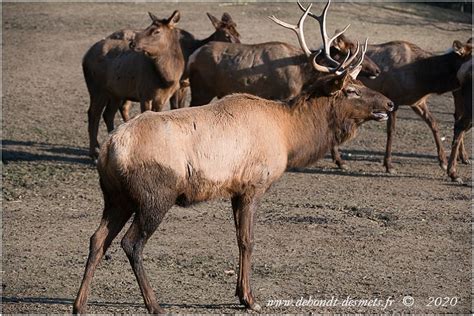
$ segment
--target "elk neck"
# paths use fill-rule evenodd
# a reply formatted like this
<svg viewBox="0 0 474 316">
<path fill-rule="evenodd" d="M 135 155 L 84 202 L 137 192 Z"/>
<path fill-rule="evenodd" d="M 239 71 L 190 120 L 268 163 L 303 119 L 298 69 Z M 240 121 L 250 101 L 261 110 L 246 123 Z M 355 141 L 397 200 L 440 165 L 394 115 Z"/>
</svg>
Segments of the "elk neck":
<svg viewBox="0 0 474 316">
<path fill-rule="evenodd" d="M 213 33 L 208 37 L 204 39 L 200 40 L 195 38 L 192 34 L 186 31 L 182 30 L 180 30 L 180 43 L 186 63 L 188 60 L 190 55 L 199 48 L 210 42 L 214 40 L 215 33 Z"/>
<path fill-rule="evenodd" d="M 150 59 L 157 73 L 163 82 L 167 86 L 172 86 L 175 82 L 180 80 L 181 76 L 184 71 L 185 63 L 183 51 L 179 41 L 177 39 L 179 36 L 179 30 L 178 30 L 172 34 L 177 37 L 170 40 L 167 48 L 163 50 L 158 54 L 149 56 Z"/>
<path fill-rule="evenodd" d="M 302 95 L 289 102 L 288 117 L 286 121 L 287 126 L 288 162 L 288 168 L 299 167 L 304 167 L 311 164 L 324 157 L 330 148 L 340 144 L 354 136 L 357 127 L 357 123 L 349 117 L 347 112 L 337 103 L 337 96 L 320 96 L 314 97 Z"/>
<path fill-rule="evenodd" d="M 460 85 L 456 78 L 456 74 L 461 64 L 460 58 L 455 52 L 450 52 L 445 54 L 433 56 L 416 61 L 414 66 L 417 67 L 416 75 L 419 77 L 421 85 L 424 94 L 435 93 L 440 94 L 457 89 Z"/>
</svg>

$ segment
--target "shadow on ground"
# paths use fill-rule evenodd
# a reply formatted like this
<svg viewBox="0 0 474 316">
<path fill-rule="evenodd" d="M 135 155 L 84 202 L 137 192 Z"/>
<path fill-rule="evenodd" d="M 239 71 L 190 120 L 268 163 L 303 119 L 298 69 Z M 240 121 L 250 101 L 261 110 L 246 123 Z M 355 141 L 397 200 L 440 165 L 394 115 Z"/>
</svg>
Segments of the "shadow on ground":
<svg viewBox="0 0 474 316">
<path fill-rule="evenodd" d="M 44 161 L 70 163 L 91 164 L 91 160 L 88 156 L 88 152 L 86 148 L 59 145 L 53 144 L 28 141 L 2 140 L 2 162 L 7 165 L 9 162 L 30 161 Z"/>
<path fill-rule="evenodd" d="M 72 309 L 72 307 L 74 300 L 69 298 L 33 297 L 2 297 L 2 301 L 5 303 L 47 304 L 50 305 L 70 305 Z M 242 309 L 243 307 L 237 304 L 230 303 L 216 304 L 183 304 L 163 303 L 159 305 L 166 308 L 208 309 L 221 309 L 225 308 L 232 309 Z M 121 302 L 107 302 L 89 301 L 88 305 L 94 306 L 113 307 L 119 307 L 123 306 L 140 308 L 141 307 L 145 307 L 145 305 L 141 303 Z"/>
</svg>

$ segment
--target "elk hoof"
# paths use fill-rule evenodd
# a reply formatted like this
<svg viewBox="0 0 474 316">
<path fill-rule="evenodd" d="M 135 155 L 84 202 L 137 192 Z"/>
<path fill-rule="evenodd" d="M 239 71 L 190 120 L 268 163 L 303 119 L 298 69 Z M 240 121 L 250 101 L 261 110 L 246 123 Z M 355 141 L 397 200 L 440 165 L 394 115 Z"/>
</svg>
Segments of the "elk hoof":
<svg viewBox="0 0 474 316">
<path fill-rule="evenodd" d="M 261 310 L 261 306 L 259 304 L 255 303 L 254 303 L 250 305 L 246 308 L 248 309 L 256 312 L 260 312 Z"/>
<path fill-rule="evenodd" d="M 156 306 L 155 306 L 151 308 L 150 307 L 149 313 L 152 314 L 162 315 L 166 314 L 165 310 L 158 305 Z"/>
<path fill-rule="evenodd" d="M 338 166 L 339 168 L 340 169 L 346 171 L 350 170 L 350 167 L 349 166 L 345 164 L 342 164 Z"/>
<path fill-rule="evenodd" d="M 461 177 L 454 177 L 453 176 L 452 181 L 457 183 L 459 184 L 463 184 L 463 181 Z"/>
<path fill-rule="evenodd" d="M 466 165 L 470 165 L 471 163 L 472 162 L 468 159 L 462 159 L 461 162 Z"/>
<path fill-rule="evenodd" d="M 73 309 L 72 314 L 75 315 L 86 314 L 86 312 L 85 308 L 77 307 L 78 306 L 73 306 Z"/>
<path fill-rule="evenodd" d="M 89 156 L 92 160 L 94 165 L 97 165 L 99 154 L 99 149 L 97 148 L 94 152 L 90 152 L 89 155 Z"/>
<path fill-rule="evenodd" d="M 397 171 L 395 169 L 391 168 L 387 168 L 386 171 L 388 174 L 395 175 L 397 174 Z"/>
</svg>

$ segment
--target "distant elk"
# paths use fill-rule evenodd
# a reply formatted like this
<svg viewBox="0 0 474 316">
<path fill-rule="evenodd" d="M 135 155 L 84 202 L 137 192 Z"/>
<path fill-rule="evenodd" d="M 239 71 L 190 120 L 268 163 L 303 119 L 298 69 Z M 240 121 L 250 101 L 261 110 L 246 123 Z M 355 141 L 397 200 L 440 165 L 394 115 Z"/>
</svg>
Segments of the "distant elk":
<svg viewBox="0 0 474 316">
<path fill-rule="evenodd" d="M 454 93 L 455 101 L 455 116 L 454 133 L 452 147 L 448 165 L 448 174 L 452 180 L 457 182 L 462 183 L 462 179 L 458 176 L 456 168 L 457 160 L 459 154 L 462 154 L 464 148 L 462 148 L 463 138 L 464 134 L 471 129 L 472 125 L 472 72 L 473 60 L 471 56 L 471 59 L 465 62 L 460 68 L 457 74 L 457 77 L 462 87 Z M 472 43 L 472 39 L 468 42 Z"/>
<path fill-rule="evenodd" d="M 84 56 L 82 65 L 85 79 L 90 96 L 90 106 L 88 112 L 88 128 L 90 143 L 89 155 L 96 159 L 99 149 L 97 138 L 100 117 L 102 113 L 109 132 L 114 129 L 114 120 L 115 114 L 125 101 L 133 101 L 140 102 L 142 112 L 146 110 L 160 111 L 173 94 L 177 92 L 180 87 L 180 83 L 185 77 L 185 66 L 190 55 L 198 48 L 211 41 L 218 41 L 239 42 L 239 35 L 236 29 L 236 25 L 228 14 L 224 14 L 221 21 L 209 14 L 208 15 L 216 29 L 212 35 L 203 40 L 197 40 L 192 34 L 175 27 L 181 17 L 179 11 L 175 11 L 168 19 L 159 19 L 149 12 L 152 24 L 142 31 L 124 30 L 116 32 L 93 45 Z M 122 114 L 124 120 L 128 120 L 128 109 L 129 105 L 125 105 Z"/>
<path fill-rule="evenodd" d="M 434 117 L 429 110 L 426 99 L 433 93 L 440 94 L 461 88 L 456 76 L 462 64 L 471 58 L 472 45 L 469 41 L 465 44 L 455 40 L 450 51 L 442 55 L 434 55 L 409 42 L 401 41 L 395 41 L 382 44 L 368 46 L 367 54 L 382 70 L 379 76 L 373 80 L 361 79 L 367 86 L 382 93 L 396 103 L 396 109 L 402 105 L 409 105 L 429 126 L 433 134 L 437 148 L 439 164 L 445 171 L 447 167 L 447 161 L 445 151 L 439 135 L 438 125 Z M 395 173 L 392 163 L 392 143 L 395 130 L 397 110 L 390 114 L 387 124 L 387 139 L 384 163 L 387 172 Z M 335 45 L 343 51 L 358 46 L 342 34 L 335 41 Z M 468 158 L 462 145 L 460 148 L 462 161 L 468 163 Z M 334 148 L 335 155 L 339 157 L 338 148 Z M 342 159 L 339 164 L 343 164 Z"/>
<path fill-rule="evenodd" d="M 290 167 L 304 167 L 322 158 L 330 147 L 343 142 L 354 136 L 359 125 L 370 120 L 384 121 L 394 104 L 381 94 L 368 88 L 355 79 L 364 57 L 363 51 L 358 60 L 348 56 L 342 63 L 328 67 L 318 64 L 306 45 L 302 30 L 304 21 L 310 10 L 311 4 L 296 26 L 291 26 L 296 32 L 309 63 L 316 71 L 301 93 L 288 103 L 267 100 L 247 94 L 236 94 L 228 96 L 213 104 L 158 113 L 147 112 L 120 126 L 102 146 L 98 161 L 98 170 L 104 198 L 104 211 L 99 227 L 90 239 L 89 255 L 81 285 L 73 307 L 73 313 L 86 313 L 87 298 L 94 271 L 111 243 L 134 213 L 133 221 L 121 242 L 136 277 L 147 308 L 150 313 L 164 313 L 157 300 L 144 270 L 142 253 L 145 245 L 160 224 L 168 210 L 175 204 L 183 206 L 220 197 L 227 197 L 231 199 L 239 251 L 239 269 L 237 280 L 236 294 L 243 306 L 256 311 L 260 310 L 250 286 L 251 257 L 254 243 L 254 215 L 260 200 L 271 185 Z M 289 25 L 274 18 L 281 25 Z"/>
<path fill-rule="evenodd" d="M 266 99 L 287 101 L 299 95 L 304 85 L 314 77 L 314 69 L 302 50 L 289 44 L 280 42 L 269 42 L 251 45 L 228 43 L 208 43 L 197 51 L 191 56 L 188 65 L 192 97 L 190 106 L 200 106 L 208 103 L 215 97 L 220 98 L 233 93 L 249 93 Z M 346 50 L 337 50 L 331 44 L 335 37 L 324 43 L 329 58 L 318 57 L 318 62 L 325 63 L 334 64 L 334 59 L 341 61 L 349 53 L 354 54 L 356 49 Z M 365 58 L 362 65 L 361 76 L 376 77 L 381 70 L 369 58 Z M 299 7 L 304 11 L 302 5 L 298 2 Z M 321 18 L 314 15 L 310 13 L 313 18 Z"/>
</svg>

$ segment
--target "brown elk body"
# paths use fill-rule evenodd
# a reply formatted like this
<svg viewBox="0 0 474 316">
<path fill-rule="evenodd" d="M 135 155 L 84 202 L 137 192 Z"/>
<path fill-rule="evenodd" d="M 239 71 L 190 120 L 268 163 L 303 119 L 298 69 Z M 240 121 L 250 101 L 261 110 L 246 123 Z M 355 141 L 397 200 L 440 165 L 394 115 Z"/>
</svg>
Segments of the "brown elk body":
<svg viewBox="0 0 474 316">
<path fill-rule="evenodd" d="M 191 53 L 199 47 L 213 40 L 238 41 L 238 34 L 235 28 L 235 24 L 228 14 L 224 14 L 222 22 L 209 14 L 207 14 L 217 29 L 211 36 L 203 40 L 198 40 L 191 34 L 175 27 L 180 17 L 179 12 L 175 11 L 169 19 L 160 20 L 150 13 L 152 23 L 149 27 L 142 31 L 123 30 L 114 33 L 107 38 L 98 42 L 91 47 L 84 57 L 83 62 L 84 73 L 91 100 L 88 113 L 89 121 L 90 156 L 97 157 L 99 147 L 97 136 L 99 122 L 102 112 L 109 132 L 114 129 L 113 119 L 118 109 L 122 107 L 125 101 L 135 101 L 140 102 L 142 111 L 153 109 L 158 112 L 170 98 L 180 87 L 180 83 L 185 72 L 185 65 Z M 128 120 L 128 103 L 122 111 L 123 120 Z M 135 48 L 130 50 L 130 45 Z"/>
<path fill-rule="evenodd" d="M 216 103 L 196 108 L 189 108 L 160 113 L 146 112 L 119 127 L 102 146 L 98 162 L 98 168 L 104 199 L 104 210 L 100 226 L 91 238 L 88 258 L 83 280 L 73 308 L 73 313 L 85 313 L 89 288 L 95 270 L 106 250 L 131 216 L 136 214 L 121 243 L 135 274 L 147 308 L 150 313 L 164 313 L 158 303 L 144 271 L 142 254 L 144 246 L 155 231 L 169 209 L 175 204 L 183 206 L 220 197 L 231 198 L 239 251 L 239 269 L 236 294 L 243 305 L 254 310 L 260 310 L 250 287 L 251 256 L 253 251 L 254 215 L 260 200 L 269 187 L 290 167 L 303 167 L 316 161 L 323 156 L 331 146 L 341 143 L 354 136 L 358 126 L 367 120 L 385 120 L 393 104 L 387 98 L 352 79 L 360 69 L 358 62 L 353 68 L 347 67 L 342 73 L 336 74 L 317 75 L 313 81 L 303 89 L 303 93 L 288 103 L 267 100 L 247 94 L 237 94 L 225 97 Z M 299 23 L 303 27 L 304 14 Z"/>
<path fill-rule="evenodd" d="M 259 44 L 248 45 L 227 43 L 211 43 L 202 47 L 192 55 L 188 65 L 192 97 L 190 106 L 197 106 L 209 103 L 215 97 L 219 98 L 232 93 L 248 93 L 272 100 L 289 100 L 300 94 L 302 88 L 314 75 L 314 70 L 307 58 L 307 52 L 285 43 L 279 42 L 268 42 Z M 324 44 L 325 51 L 330 51 L 330 55 L 338 61 L 342 61 L 350 53 L 354 54 L 356 50 L 355 46 L 347 50 L 337 49 L 329 44 L 337 37 L 333 37 Z M 360 75 L 373 78 L 377 76 L 380 71 L 377 65 L 368 58 L 364 58 Z M 320 22 L 321 32 L 326 32 L 321 21 L 326 16 L 327 6 L 321 16 L 316 16 L 312 13 L 308 14 Z M 326 62 L 322 56 L 318 56 L 318 62 Z M 298 2 L 299 7 L 304 11 L 303 6 Z"/>
<path fill-rule="evenodd" d="M 453 42 L 453 50 L 442 55 L 434 55 L 409 42 L 401 41 L 395 41 L 377 45 L 368 45 L 367 54 L 383 71 L 373 80 L 361 79 L 367 86 L 382 93 L 393 101 L 397 107 L 403 105 L 409 105 L 429 126 L 433 134 L 437 148 L 438 158 L 440 165 L 443 169 L 447 169 L 447 161 L 445 151 L 439 135 L 439 129 L 436 120 L 429 110 L 426 99 L 433 93 L 440 94 L 458 89 L 460 85 L 456 77 L 457 72 L 462 64 L 471 56 L 471 48 L 469 44 L 464 45 L 458 41 Z M 397 112 L 393 111 L 389 117 L 387 124 L 387 140 L 384 164 L 387 172 L 393 173 L 392 158 L 392 143 L 395 130 L 396 116 Z M 348 49 L 353 43 L 342 35 L 336 41 L 336 45 L 343 49 Z M 339 158 L 339 153 L 335 147 L 336 154 Z M 342 165 L 342 159 L 337 164 Z"/>
<path fill-rule="evenodd" d="M 313 75 L 313 70 L 302 50 L 286 43 L 278 42 L 270 42 L 251 45 L 213 42 L 206 45 L 197 51 L 191 58 L 188 66 L 192 97 L 190 106 L 197 106 L 209 103 L 215 97 L 220 98 L 231 93 L 247 93 L 274 100 L 288 100 L 298 95 L 305 84 Z M 366 57 L 362 66 L 361 76 L 375 77 L 379 71 L 377 66 Z M 340 61 L 343 57 L 335 58 Z"/>
<path fill-rule="evenodd" d="M 472 58 L 464 63 L 458 71 L 457 77 L 461 85 L 461 88 L 455 92 L 454 97 L 455 95 L 456 118 L 454 126 L 454 133 L 452 147 L 448 165 L 448 174 L 451 178 L 454 181 L 462 183 L 462 179 L 457 174 L 456 166 L 458 155 L 462 154 L 463 149 L 462 147 L 463 137 L 465 133 L 471 129 L 472 125 L 472 71 L 473 61 Z"/>
</svg>

